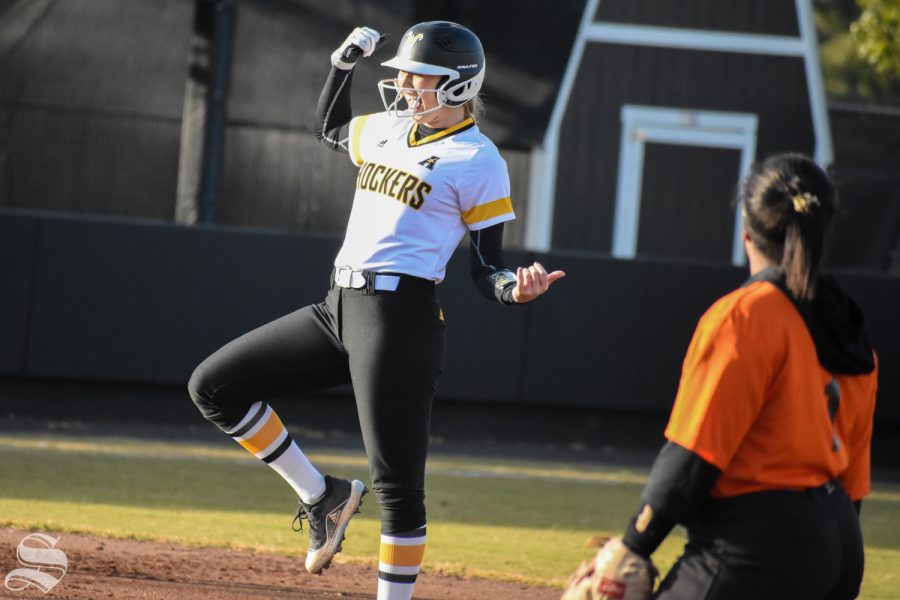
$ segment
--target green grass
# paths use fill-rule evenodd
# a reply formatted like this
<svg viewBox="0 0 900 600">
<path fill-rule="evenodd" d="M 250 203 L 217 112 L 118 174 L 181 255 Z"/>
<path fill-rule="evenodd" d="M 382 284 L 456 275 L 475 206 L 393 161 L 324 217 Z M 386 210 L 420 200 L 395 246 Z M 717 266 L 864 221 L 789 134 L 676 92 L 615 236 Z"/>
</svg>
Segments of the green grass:
<svg viewBox="0 0 900 600">
<path fill-rule="evenodd" d="M 171 541 L 190 545 L 247 548 L 300 556 L 307 542 L 289 528 L 297 504 L 291 489 L 265 466 L 237 447 L 127 440 L 0 435 L 0 523 L 27 529 L 48 529 L 139 539 Z M 640 471 L 539 462 L 459 457 L 430 458 L 427 478 L 429 535 L 425 569 L 546 585 L 560 585 L 579 562 L 592 554 L 583 544 L 590 534 L 618 534 L 636 506 L 646 473 Z M 900 485 L 881 484 L 864 504 L 863 522 L 868 564 L 862 599 L 894 598 L 900 571 Z M 379 525 L 375 499 L 370 495 L 352 529 L 341 560 L 371 564 L 376 562 Z M 331 452 L 311 453 L 314 462 L 328 473 L 367 480 L 366 462 L 361 455 Z M 677 530 L 653 557 L 663 572 L 673 563 L 685 539 Z"/>
</svg>

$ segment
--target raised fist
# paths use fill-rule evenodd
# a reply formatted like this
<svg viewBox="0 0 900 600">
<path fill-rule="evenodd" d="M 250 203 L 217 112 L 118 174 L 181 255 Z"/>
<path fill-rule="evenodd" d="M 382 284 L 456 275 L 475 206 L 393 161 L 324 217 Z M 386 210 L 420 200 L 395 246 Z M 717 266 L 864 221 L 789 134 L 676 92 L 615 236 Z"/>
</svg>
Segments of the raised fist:
<svg viewBox="0 0 900 600">
<path fill-rule="evenodd" d="M 331 61 L 334 66 L 340 69 L 347 70 L 352 69 L 356 61 L 360 56 L 367 57 L 373 53 L 383 36 L 377 31 L 368 27 L 356 27 L 346 39 L 331 55 Z"/>
</svg>

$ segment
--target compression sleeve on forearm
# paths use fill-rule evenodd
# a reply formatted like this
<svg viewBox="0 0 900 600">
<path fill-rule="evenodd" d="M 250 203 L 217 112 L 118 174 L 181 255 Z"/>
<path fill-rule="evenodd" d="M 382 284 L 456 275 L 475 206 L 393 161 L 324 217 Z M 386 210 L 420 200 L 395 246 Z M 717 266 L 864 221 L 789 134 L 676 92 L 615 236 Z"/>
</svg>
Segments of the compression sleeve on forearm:
<svg viewBox="0 0 900 600">
<path fill-rule="evenodd" d="M 503 222 L 477 231 L 470 231 L 470 241 L 471 249 L 470 270 L 472 279 L 480 293 L 487 299 L 504 304 L 516 304 L 511 295 L 516 284 L 516 275 L 503 265 L 502 248 Z"/>
<path fill-rule="evenodd" d="M 314 130 L 317 140 L 333 150 L 341 152 L 348 152 L 346 136 L 344 134 L 344 128 L 352 119 L 350 96 L 353 69 L 345 70 L 332 67 L 322 91 L 316 108 Z"/>
<path fill-rule="evenodd" d="M 706 498 L 721 473 L 719 469 L 704 460 L 699 455 L 669 441 L 658 453 L 642 495 L 642 505 L 629 524 L 623 537 L 623 542 L 634 551 L 647 558 L 655 551 L 676 524 L 685 524 L 690 520 L 695 511 Z"/>
</svg>

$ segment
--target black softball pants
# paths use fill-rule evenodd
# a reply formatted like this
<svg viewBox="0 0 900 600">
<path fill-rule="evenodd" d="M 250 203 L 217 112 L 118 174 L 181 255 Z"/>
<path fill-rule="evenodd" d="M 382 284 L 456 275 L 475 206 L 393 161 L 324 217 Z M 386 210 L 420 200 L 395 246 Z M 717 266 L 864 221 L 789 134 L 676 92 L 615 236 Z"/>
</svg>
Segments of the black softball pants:
<svg viewBox="0 0 900 600">
<path fill-rule="evenodd" d="M 862 579 L 864 562 L 863 546 L 857 513 L 840 484 L 833 482 L 821 487 L 803 491 L 778 491 L 754 493 L 722 500 L 710 500 L 700 519 L 688 527 L 689 543 L 653 597 L 658 600 L 846 600 L 857 597 Z"/>
<path fill-rule="evenodd" d="M 387 534 L 400 533 L 420 527 L 425 523 L 424 475 L 432 402 L 445 357 L 445 328 L 441 310 L 435 299 L 435 289 L 432 281 L 403 276 L 396 291 L 332 287 L 323 303 L 308 306 L 247 333 L 222 347 L 198 366 L 188 384 L 191 397 L 204 416 L 224 431 L 234 427 L 245 415 L 252 403 L 352 382 L 363 439 L 367 453 L 373 487 L 381 507 L 382 531 Z"/>
</svg>

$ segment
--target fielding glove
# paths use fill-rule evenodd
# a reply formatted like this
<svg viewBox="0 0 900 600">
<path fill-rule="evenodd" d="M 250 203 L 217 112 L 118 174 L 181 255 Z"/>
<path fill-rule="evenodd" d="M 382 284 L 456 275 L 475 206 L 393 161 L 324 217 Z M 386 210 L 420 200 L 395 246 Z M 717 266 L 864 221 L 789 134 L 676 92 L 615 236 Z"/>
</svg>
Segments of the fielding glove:
<svg viewBox="0 0 900 600">
<path fill-rule="evenodd" d="M 616 537 L 608 540 L 600 549 L 592 561 L 583 563 L 572 575 L 562 596 L 562 600 L 647 600 L 651 598 L 658 573 L 651 561 L 635 553 L 622 543 L 622 537 Z"/>
</svg>

